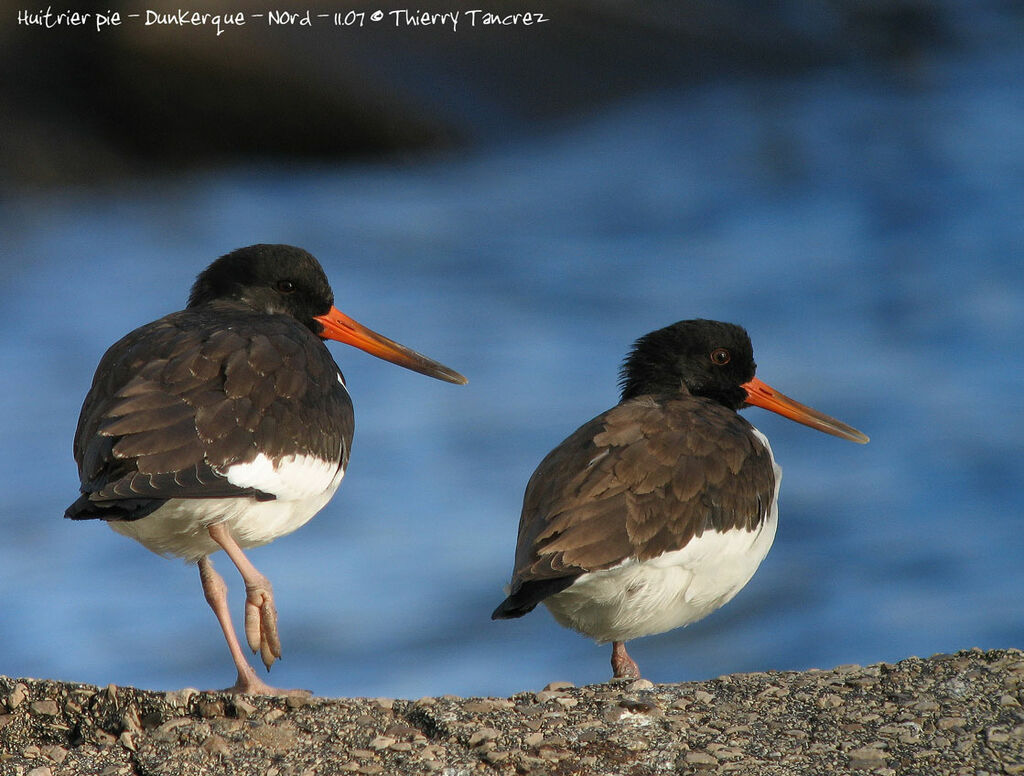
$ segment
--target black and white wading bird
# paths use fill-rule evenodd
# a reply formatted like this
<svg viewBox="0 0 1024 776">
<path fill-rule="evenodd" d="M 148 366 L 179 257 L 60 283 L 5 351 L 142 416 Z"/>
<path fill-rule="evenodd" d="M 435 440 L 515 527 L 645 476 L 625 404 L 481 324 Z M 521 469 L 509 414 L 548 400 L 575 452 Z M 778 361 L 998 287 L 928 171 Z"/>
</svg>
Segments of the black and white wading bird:
<svg viewBox="0 0 1024 776">
<path fill-rule="evenodd" d="M 759 406 L 829 434 L 860 443 L 869 441 L 863 433 L 791 399 L 756 378 L 752 346 L 745 330 L 733 324 L 692 319 L 649 333 L 635 343 L 621 370 L 621 403 L 583 425 L 544 458 L 526 487 L 509 596 L 493 612 L 492 619 L 519 618 L 543 602 L 559 623 L 613 647 L 611 663 L 615 677 L 640 677 L 639 668 L 626 652 L 625 641 L 683 626 L 701 619 L 733 598 L 751 578 L 771 547 L 777 527 L 777 502 L 781 475 L 766 437 L 736 412 L 749 405 Z"/>
<path fill-rule="evenodd" d="M 65 512 L 68 519 L 99 519 L 158 554 L 197 562 L 204 593 L 222 628 L 238 674 L 229 692 L 270 694 L 282 692 L 265 684 L 247 662 L 231 622 L 225 583 L 208 556 L 223 549 L 240 573 L 246 586 L 245 633 L 249 648 L 259 653 L 267 669 L 282 655 L 271 583 L 249 561 L 242 550 L 263 545 L 304 525 L 328 502 L 340 484 L 348 461 L 354 428 L 353 409 L 342 374 L 323 341 L 331 338 L 429 376 L 459 384 L 467 382 L 461 375 L 360 325 L 334 307 L 332 290 L 318 261 L 304 250 L 286 245 L 255 245 L 221 256 L 197 277 L 185 309 L 134 330 L 110 348 L 100 362 L 81 412 L 73 446 L 83 493 Z"/>
</svg>

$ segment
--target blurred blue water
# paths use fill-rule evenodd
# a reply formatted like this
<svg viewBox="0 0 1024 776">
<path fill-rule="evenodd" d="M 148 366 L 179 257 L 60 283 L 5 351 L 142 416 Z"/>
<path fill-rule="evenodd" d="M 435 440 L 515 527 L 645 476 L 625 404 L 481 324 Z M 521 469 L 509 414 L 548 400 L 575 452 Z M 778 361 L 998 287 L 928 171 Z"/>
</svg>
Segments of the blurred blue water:
<svg viewBox="0 0 1024 776">
<path fill-rule="evenodd" d="M 335 287 L 338 306 L 359 320 L 466 373 L 471 384 L 456 389 L 332 344 L 356 403 L 357 430 L 351 467 L 339 494 L 311 525 L 250 555 L 276 586 L 285 656 L 269 679 L 326 695 L 505 695 L 559 679 L 585 683 L 607 678 L 609 651 L 557 626 L 542 609 L 518 622 L 488 621 L 509 574 L 523 487 L 540 458 L 578 425 L 616 402 L 616 367 L 634 337 L 684 317 L 735 320 L 751 331 L 763 380 L 870 433 L 870 446 L 850 445 L 754 409 L 746 415 L 769 435 L 785 472 L 777 544 L 752 582 L 729 606 L 690 628 L 635 642 L 630 651 L 653 681 L 680 681 L 739 671 L 865 663 L 970 647 L 1024 647 L 1021 349 L 1024 326 L 1024 106 L 1019 85 L 1020 51 L 980 49 L 921 62 L 912 74 L 831 72 L 786 79 L 750 80 L 646 97 L 574 126 L 502 146 L 402 166 L 254 168 L 8 200 L 2 215 L 0 470 L 5 490 L 0 509 L 0 673 L 167 688 L 229 684 L 230 660 L 192 567 L 158 558 L 100 525 L 60 519 L 78 489 L 70 448 L 79 407 L 100 354 L 123 332 L 181 306 L 195 273 L 219 253 L 260 241 L 300 244 L 321 258 Z M 225 559 L 219 562 L 240 615 L 242 585 Z"/>
</svg>

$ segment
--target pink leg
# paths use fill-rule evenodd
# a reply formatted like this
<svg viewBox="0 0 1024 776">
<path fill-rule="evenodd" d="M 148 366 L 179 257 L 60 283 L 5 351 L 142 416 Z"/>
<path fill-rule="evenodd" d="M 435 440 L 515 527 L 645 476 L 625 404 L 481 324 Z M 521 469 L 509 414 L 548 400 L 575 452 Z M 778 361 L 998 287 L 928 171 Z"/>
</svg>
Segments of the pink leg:
<svg viewBox="0 0 1024 776">
<path fill-rule="evenodd" d="M 236 684 L 224 691 L 231 693 L 264 694 L 276 694 L 275 690 L 260 680 L 253 669 L 248 663 L 240 646 L 231 621 L 227 599 L 227 588 L 223 579 L 215 570 L 209 558 L 205 557 L 199 561 L 199 572 L 206 599 L 218 620 L 223 631 L 236 667 L 238 676 Z"/>
<path fill-rule="evenodd" d="M 245 583 L 247 595 L 245 614 L 245 631 L 248 643 L 253 652 L 259 652 L 263 662 L 268 670 L 276 660 L 281 657 L 281 647 L 277 629 L 277 614 L 270 581 L 252 565 L 226 527 L 222 523 L 208 526 L 208 531 L 212 539 L 223 548 L 240 573 Z"/>
<path fill-rule="evenodd" d="M 622 678 L 639 679 L 641 676 L 638 666 L 628 654 L 625 647 L 625 642 L 615 641 L 613 644 L 611 663 L 613 670 L 613 678 Z"/>
</svg>

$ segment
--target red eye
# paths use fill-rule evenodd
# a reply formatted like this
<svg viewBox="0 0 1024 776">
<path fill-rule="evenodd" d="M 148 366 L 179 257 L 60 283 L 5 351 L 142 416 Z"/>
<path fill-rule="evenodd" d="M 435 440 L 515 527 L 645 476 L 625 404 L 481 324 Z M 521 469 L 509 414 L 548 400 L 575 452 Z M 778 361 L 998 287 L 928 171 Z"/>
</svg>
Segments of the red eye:
<svg viewBox="0 0 1024 776">
<path fill-rule="evenodd" d="M 717 348 L 711 352 L 710 357 L 712 363 L 720 366 L 729 363 L 731 356 L 730 352 L 724 348 Z"/>
</svg>

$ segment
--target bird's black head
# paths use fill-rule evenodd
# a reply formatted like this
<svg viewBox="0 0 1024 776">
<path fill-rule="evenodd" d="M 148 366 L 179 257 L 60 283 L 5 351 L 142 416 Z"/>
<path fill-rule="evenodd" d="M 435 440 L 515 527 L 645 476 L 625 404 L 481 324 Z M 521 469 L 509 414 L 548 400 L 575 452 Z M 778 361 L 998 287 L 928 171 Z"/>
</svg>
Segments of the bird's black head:
<svg viewBox="0 0 1024 776">
<path fill-rule="evenodd" d="M 676 394 L 683 385 L 690 394 L 710 398 L 733 410 L 740 408 L 747 401 L 747 392 L 742 386 L 753 378 L 756 369 L 751 342 L 747 333 L 742 327 L 729 323 L 698 319 L 679 322 L 645 335 L 635 342 L 620 371 L 620 384 L 623 401 L 645 394 Z"/>
<path fill-rule="evenodd" d="M 230 301 L 242 304 L 259 313 L 290 315 L 321 338 L 339 341 L 406 368 L 449 382 L 464 384 L 467 380 L 461 374 L 362 325 L 334 307 L 332 290 L 320 264 L 310 253 L 289 245 L 259 244 L 236 250 L 216 260 L 199 275 L 191 291 L 187 308 L 193 308 L 218 301 Z"/>
<path fill-rule="evenodd" d="M 219 300 L 229 300 L 239 302 L 259 312 L 289 314 L 319 335 L 323 327 L 313 319 L 327 313 L 333 306 L 334 297 L 325 273 L 316 258 L 304 250 L 289 245 L 259 244 L 238 249 L 217 259 L 199 275 L 191 291 L 187 307 L 191 308 Z"/>
</svg>

